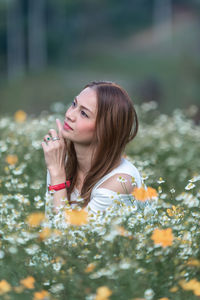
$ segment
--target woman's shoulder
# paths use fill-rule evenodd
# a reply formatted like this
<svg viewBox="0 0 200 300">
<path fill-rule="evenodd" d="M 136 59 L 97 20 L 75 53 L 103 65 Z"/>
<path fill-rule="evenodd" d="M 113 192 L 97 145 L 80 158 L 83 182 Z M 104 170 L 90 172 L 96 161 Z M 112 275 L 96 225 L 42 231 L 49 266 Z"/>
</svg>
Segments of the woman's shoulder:
<svg viewBox="0 0 200 300">
<path fill-rule="evenodd" d="M 129 175 L 132 176 L 140 177 L 140 174 L 136 166 L 127 158 L 122 157 L 121 162 L 118 167 L 117 167 L 112 171 L 114 171 L 113 173 L 119 172 L 120 173 L 124 173 Z"/>
<path fill-rule="evenodd" d="M 93 189 L 95 190 L 96 189 L 100 187 L 103 183 L 107 183 L 112 184 L 112 178 L 115 183 L 116 179 L 116 175 L 117 177 L 117 178 L 121 176 L 122 177 L 127 177 L 123 175 L 125 175 L 129 176 L 134 179 L 138 187 L 140 187 L 142 184 L 142 179 L 138 170 L 129 160 L 123 157 L 122 156 L 120 164 L 110 172 L 101 178 L 95 185 Z"/>
</svg>

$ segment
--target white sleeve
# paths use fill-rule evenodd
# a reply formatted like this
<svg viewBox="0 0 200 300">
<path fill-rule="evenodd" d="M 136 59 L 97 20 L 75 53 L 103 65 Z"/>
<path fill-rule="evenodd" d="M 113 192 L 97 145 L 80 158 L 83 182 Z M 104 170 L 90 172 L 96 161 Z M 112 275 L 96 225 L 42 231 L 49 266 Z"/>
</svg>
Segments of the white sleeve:
<svg viewBox="0 0 200 300">
<path fill-rule="evenodd" d="M 152 208 L 152 204 L 149 200 L 143 201 L 135 200 L 132 194 L 119 194 L 111 190 L 104 188 L 98 188 L 93 191 L 91 195 L 91 199 L 87 206 L 87 210 L 88 210 L 88 208 L 91 213 L 96 214 L 105 210 L 109 207 L 113 205 L 117 205 L 115 201 L 119 201 L 127 206 L 130 206 L 136 210 L 142 210 L 145 208 Z"/>
<path fill-rule="evenodd" d="M 106 189 L 100 188 L 99 189 L 95 189 L 94 192 L 92 192 L 90 201 L 87 206 L 90 210 L 92 213 L 96 214 L 99 212 L 103 211 L 111 205 L 116 198 L 118 198 L 118 197 L 117 193 L 111 191 Z M 117 197 L 116 196 L 117 194 Z"/>
<path fill-rule="evenodd" d="M 48 219 L 51 212 L 52 196 L 48 191 L 48 186 L 50 183 L 50 174 L 48 169 L 47 168 L 46 184 L 45 202 L 45 215 Z"/>
<path fill-rule="evenodd" d="M 119 201 L 127 206 L 131 206 L 135 208 L 136 209 L 142 209 L 150 205 L 149 201 L 142 202 L 140 201 L 135 200 L 132 194 L 119 194 L 115 192 L 105 188 L 97 188 L 99 189 L 95 189 L 91 195 L 91 199 L 87 206 L 87 208 L 91 213 L 96 214 L 105 210 L 112 205 L 116 203 L 116 200 Z"/>
<path fill-rule="evenodd" d="M 50 183 L 50 174 L 48 168 L 47 170 L 46 183 L 46 190 L 48 193 L 48 186 Z"/>
</svg>

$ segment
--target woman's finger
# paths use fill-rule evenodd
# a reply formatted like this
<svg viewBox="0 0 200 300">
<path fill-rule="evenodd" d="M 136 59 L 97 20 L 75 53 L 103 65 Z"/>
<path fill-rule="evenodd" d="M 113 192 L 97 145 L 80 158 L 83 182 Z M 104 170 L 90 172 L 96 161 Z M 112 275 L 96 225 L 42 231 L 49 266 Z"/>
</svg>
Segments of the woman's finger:
<svg viewBox="0 0 200 300">
<path fill-rule="evenodd" d="M 44 153 L 45 152 L 48 150 L 48 146 L 46 142 L 42 142 L 41 145 L 43 149 Z"/>
<path fill-rule="evenodd" d="M 58 128 L 59 135 L 62 139 L 63 138 L 62 131 L 63 126 L 59 119 L 56 119 L 57 126 Z"/>
<path fill-rule="evenodd" d="M 54 129 L 50 129 L 49 132 L 50 133 L 52 138 L 55 137 L 59 136 L 58 135 L 56 130 Z"/>
</svg>

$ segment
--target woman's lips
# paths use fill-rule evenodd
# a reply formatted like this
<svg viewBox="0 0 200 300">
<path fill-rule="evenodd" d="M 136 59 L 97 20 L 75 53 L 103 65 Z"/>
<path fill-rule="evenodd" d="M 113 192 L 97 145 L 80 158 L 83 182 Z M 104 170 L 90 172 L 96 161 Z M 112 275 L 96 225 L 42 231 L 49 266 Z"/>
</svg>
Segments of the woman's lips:
<svg viewBox="0 0 200 300">
<path fill-rule="evenodd" d="M 65 121 L 64 124 L 63 128 L 66 130 L 73 130 Z"/>
</svg>

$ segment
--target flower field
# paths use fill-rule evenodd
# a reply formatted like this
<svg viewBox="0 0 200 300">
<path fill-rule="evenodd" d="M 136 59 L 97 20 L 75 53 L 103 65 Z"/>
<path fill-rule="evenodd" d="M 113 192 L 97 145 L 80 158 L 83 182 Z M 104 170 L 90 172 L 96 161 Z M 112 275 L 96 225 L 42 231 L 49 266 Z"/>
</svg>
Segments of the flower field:
<svg viewBox="0 0 200 300">
<path fill-rule="evenodd" d="M 0 190 L 0 299 L 13 300 L 65 299 L 106 300 L 110 299 L 125 300 L 177 300 L 200 299 L 200 175 L 200 126 L 195 125 L 190 117 L 193 110 L 185 112 L 177 109 L 169 116 L 159 113 L 155 102 L 149 102 L 136 107 L 140 123 L 137 137 L 127 147 L 126 154 L 140 172 L 147 187 L 150 205 L 145 206 L 146 197 L 144 192 L 132 192 L 139 204 L 137 210 L 134 205 L 125 207 L 121 201 L 114 201 L 114 205 L 96 217 L 84 213 L 78 206 L 73 210 L 66 208 L 66 226 L 62 228 L 54 224 L 50 226 L 44 214 L 46 197 L 46 170 L 41 142 L 50 128 L 56 128 L 56 117 L 62 120 L 63 115 L 56 113 L 49 115 L 44 112 L 37 118 L 27 116 L 25 112 L 19 111 L 13 116 L 0 117 L 0 157 L 1 161 Z"/>
</svg>

